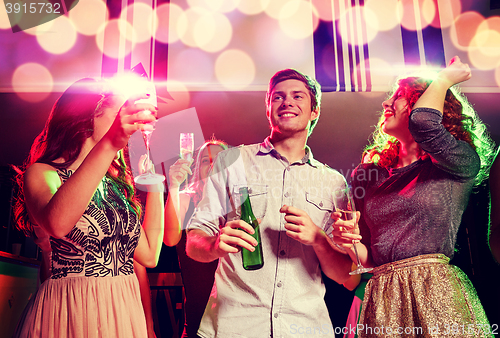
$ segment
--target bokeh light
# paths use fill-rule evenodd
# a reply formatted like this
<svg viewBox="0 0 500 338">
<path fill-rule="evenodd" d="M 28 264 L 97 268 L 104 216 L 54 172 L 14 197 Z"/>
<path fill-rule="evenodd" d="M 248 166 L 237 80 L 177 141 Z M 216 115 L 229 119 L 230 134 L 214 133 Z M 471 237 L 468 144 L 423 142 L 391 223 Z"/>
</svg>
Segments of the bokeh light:
<svg viewBox="0 0 500 338">
<path fill-rule="evenodd" d="M 500 67 L 497 67 L 495 70 L 495 78 L 497 86 L 499 86 L 500 88 Z"/>
<path fill-rule="evenodd" d="M 449 27 L 453 24 L 455 20 L 460 14 L 462 10 L 462 5 L 461 0 L 439 0 L 438 4 L 439 12 L 439 18 L 437 15 L 430 25 L 437 28 L 445 28 Z"/>
<path fill-rule="evenodd" d="M 9 29 L 11 28 L 11 24 L 9 20 L 9 16 L 8 16 L 7 12 L 1 4 L 0 6 L 0 29 Z M 13 16 L 13 24 L 15 25 L 20 20 L 22 16 L 20 12 L 17 16 L 15 13 L 11 13 L 11 16 Z"/>
<path fill-rule="evenodd" d="M 105 2 L 101 0 L 87 0 L 81 1 L 69 12 L 69 17 L 76 29 L 81 34 L 90 36 L 96 34 L 101 26 L 104 25 L 109 18 L 109 12 Z"/>
<path fill-rule="evenodd" d="M 241 50 L 231 49 L 232 50 L 227 50 L 220 54 L 215 63 L 215 73 L 218 80 L 224 87 L 230 90 L 242 90 L 252 83 L 255 77 L 255 65 L 251 57 Z"/>
<path fill-rule="evenodd" d="M 312 15 L 314 9 L 310 2 L 299 0 L 298 1 L 290 2 L 285 5 L 280 12 L 279 25 L 283 32 L 288 36 L 294 39 L 303 39 L 311 36 L 316 29 L 319 23 L 318 15 Z"/>
<path fill-rule="evenodd" d="M 37 63 L 26 63 L 16 68 L 12 77 L 12 87 L 19 97 L 24 100 L 30 102 L 38 102 L 42 101 L 51 93 L 53 86 L 53 79 L 51 73 L 44 66 Z"/>
<path fill-rule="evenodd" d="M 51 26 L 49 30 L 45 30 L 46 24 L 38 26 L 36 38 L 40 46 L 46 51 L 53 54 L 63 54 L 70 50 L 76 42 L 77 34 L 75 27 L 71 21 L 66 16 L 61 16 L 56 19 L 47 23 Z"/>
<path fill-rule="evenodd" d="M 463 51 L 467 51 L 470 45 L 472 40 L 476 34 L 477 29 L 484 20 L 484 17 L 480 14 L 474 11 L 469 11 L 461 14 L 457 17 L 453 24 L 450 28 L 450 39 L 456 48 Z"/>
<path fill-rule="evenodd" d="M 249 33 L 244 39 L 248 42 L 247 46 L 255 63 L 259 68 L 257 83 L 267 83 L 270 75 L 274 74 L 277 69 L 282 69 L 284 64 L 285 66 L 291 68 L 299 69 L 304 72 L 313 73 L 314 57 L 311 38 L 303 39 L 299 40 L 293 39 L 286 35 L 279 26 L 279 22 L 270 18 L 266 15 L 260 15 L 252 20 L 245 21 L 245 26 L 239 27 Z"/>
<path fill-rule="evenodd" d="M 331 2 L 322 0 L 312 0 L 311 3 L 314 9 L 313 14 L 318 16 L 320 20 L 327 21 L 333 21 L 333 11 Z M 335 18 L 336 19 L 339 17 Z"/>
<path fill-rule="evenodd" d="M 163 43 L 173 43 L 179 40 L 179 35 L 184 35 L 188 25 L 186 21 L 187 19 L 185 15 L 183 15 L 184 12 L 181 7 L 175 4 L 167 4 L 169 3 L 161 5 L 155 9 L 157 21 L 155 39 Z"/>
<path fill-rule="evenodd" d="M 210 15 L 210 12 L 208 10 L 201 7 L 191 7 L 182 13 L 178 21 L 177 26 L 177 32 L 182 42 L 187 45 L 191 47 L 198 47 L 195 37 L 195 32 L 194 32 L 197 22 L 202 19 L 204 15 Z"/>
<path fill-rule="evenodd" d="M 194 39 L 197 46 L 202 49 L 209 52 L 217 52 L 225 48 L 231 40 L 233 31 L 231 23 L 224 14 L 214 12 L 210 13 L 207 13 L 200 17 L 193 28 Z"/>
<path fill-rule="evenodd" d="M 394 82 L 398 74 L 396 76 L 396 72 L 391 64 L 384 60 L 379 58 L 371 58 L 368 60 L 366 60 L 364 64 L 358 64 L 357 68 L 359 72 L 364 66 L 366 71 L 370 71 L 372 90 L 375 91 L 387 91 L 391 86 Z"/>
<path fill-rule="evenodd" d="M 431 24 L 434 20 L 436 16 L 437 12 L 437 9 L 435 4 L 433 0 L 420 0 L 421 4 L 420 8 L 421 22 L 422 28 L 424 28 Z"/>
<path fill-rule="evenodd" d="M 282 11 L 286 6 L 289 8 L 285 11 L 291 12 L 289 11 L 294 12 L 294 8 L 298 8 L 299 4 L 298 4 L 300 0 L 274 0 L 270 2 L 269 2 L 268 6 L 264 9 L 265 13 L 272 18 L 277 19 L 277 20 L 284 17 Z"/>
<path fill-rule="evenodd" d="M 413 0 L 403 0 L 398 3 L 397 13 L 400 22 L 403 27 L 409 30 L 413 30 L 422 29 L 428 26 L 432 22 L 434 21 L 437 11 L 433 0 L 419 0 L 416 7 Z"/>
<path fill-rule="evenodd" d="M 265 11 L 271 2 L 271 0 L 240 0 L 240 1 L 237 6 L 237 9 L 241 12 L 247 15 L 255 15 Z"/>
<path fill-rule="evenodd" d="M 124 56 L 129 54 L 133 48 L 133 43 L 121 43 L 125 37 L 128 41 L 133 41 L 133 28 L 128 22 L 120 19 L 114 19 L 109 21 L 108 21 L 106 25 L 101 27 L 96 36 L 96 43 L 98 47 L 106 56 L 114 58 L 124 57 Z"/>
<path fill-rule="evenodd" d="M 500 56 L 500 17 L 490 17 L 481 23 L 478 27 L 476 35 L 473 41 L 477 42 L 477 46 L 481 51 L 482 53 L 489 56 L 498 57 Z"/>
<path fill-rule="evenodd" d="M 399 24 L 397 13 L 398 7 L 398 0 L 369 0 L 365 2 L 365 10 L 369 9 L 376 19 L 375 21 L 369 20 L 368 19 L 367 24 L 371 29 L 374 28 L 378 31 L 387 31 L 392 29 Z"/>
<path fill-rule="evenodd" d="M 500 32 L 488 29 L 484 30 L 478 29 L 477 33 L 472 40 L 471 43 L 468 54 L 470 61 L 475 68 L 485 70 L 493 69 L 500 65 Z"/>
<path fill-rule="evenodd" d="M 363 43 L 367 43 L 373 40 L 378 32 L 378 20 L 375 14 L 368 8 L 358 6 L 354 6 L 345 11 L 343 15 L 339 19 L 339 31 L 342 39 L 352 45 L 362 45 Z M 363 33 L 361 29 L 362 26 L 366 27 L 366 41 L 363 41 Z"/>
<path fill-rule="evenodd" d="M 233 11 L 239 4 L 240 0 L 188 0 L 187 2 L 190 7 L 202 7 L 211 11 L 223 13 L 227 13 Z"/>
<path fill-rule="evenodd" d="M 133 29 L 133 34 L 126 34 L 127 39 L 132 38 L 134 43 L 139 43 L 144 42 L 150 40 L 154 30 L 152 25 L 156 23 L 156 19 L 152 17 L 153 13 L 153 9 L 148 5 L 144 3 L 135 2 L 123 10 L 121 14 L 121 19 L 128 22 Z"/>
</svg>

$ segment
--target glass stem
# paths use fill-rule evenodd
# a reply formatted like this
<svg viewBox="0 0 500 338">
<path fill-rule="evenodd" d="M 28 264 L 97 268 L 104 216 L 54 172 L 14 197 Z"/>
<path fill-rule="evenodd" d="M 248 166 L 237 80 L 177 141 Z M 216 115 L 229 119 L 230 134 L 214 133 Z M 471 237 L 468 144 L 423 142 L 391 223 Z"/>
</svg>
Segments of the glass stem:
<svg viewBox="0 0 500 338">
<path fill-rule="evenodd" d="M 356 246 L 353 240 L 353 246 L 355 253 L 357 261 L 357 265 L 360 266 L 361 266 L 361 264 L 358 253 Z"/>
<path fill-rule="evenodd" d="M 151 172 L 150 155 L 150 139 L 151 133 L 145 133 L 143 132 L 142 134 L 143 136 L 146 148 L 146 156 L 145 173 L 149 173 Z"/>
</svg>

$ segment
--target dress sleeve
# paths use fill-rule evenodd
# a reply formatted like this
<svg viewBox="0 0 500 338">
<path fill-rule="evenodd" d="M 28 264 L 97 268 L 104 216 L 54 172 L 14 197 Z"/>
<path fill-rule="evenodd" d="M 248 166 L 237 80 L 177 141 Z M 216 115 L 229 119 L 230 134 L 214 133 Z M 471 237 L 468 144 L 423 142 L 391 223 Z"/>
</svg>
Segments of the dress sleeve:
<svg viewBox="0 0 500 338">
<path fill-rule="evenodd" d="M 434 164 L 439 168 L 444 171 L 461 178 L 466 179 L 474 178 L 478 173 L 480 169 L 480 161 L 479 157 L 475 151 L 467 142 L 457 139 L 446 130 L 442 123 L 442 114 L 437 110 L 429 108 L 417 108 L 411 111 L 409 122 L 409 129 L 413 137 L 422 149 L 430 155 Z"/>
</svg>

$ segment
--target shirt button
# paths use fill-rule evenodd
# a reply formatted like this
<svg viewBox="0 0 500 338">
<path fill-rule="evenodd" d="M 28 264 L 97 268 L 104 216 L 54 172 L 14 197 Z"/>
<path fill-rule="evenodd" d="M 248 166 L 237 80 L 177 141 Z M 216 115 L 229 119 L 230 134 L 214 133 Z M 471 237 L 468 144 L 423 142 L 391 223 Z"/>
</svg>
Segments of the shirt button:
<svg viewBox="0 0 500 338">
<path fill-rule="evenodd" d="M 291 169 L 290 166 L 286 167 L 287 172 L 288 171 L 292 170 Z"/>
<path fill-rule="evenodd" d="M 275 313 L 274 316 L 276 318 L 278 318 L 278 313 Z"/>
<path fill-rule="evenodd" d="M 321 207 L 323 207 L 323 202 L 320 202 L 319 205 Z"/>
<path fill-rule="evenodd" d="M 287 253 L 283 250 L 281 250 L 280 253 L 281 256 L 283 256 Z"/>
<path fill-rule="evenodd" d="M 278 282 L 277 285 L 277 287 L 282 287 L 282 283 L 280 282 Z"/>
<path fill-rule="evenodd" d="M 289 196 L 289 192 L 286 192 L 284 195 L 285 198 L 288 198 Z"/>
</svg>

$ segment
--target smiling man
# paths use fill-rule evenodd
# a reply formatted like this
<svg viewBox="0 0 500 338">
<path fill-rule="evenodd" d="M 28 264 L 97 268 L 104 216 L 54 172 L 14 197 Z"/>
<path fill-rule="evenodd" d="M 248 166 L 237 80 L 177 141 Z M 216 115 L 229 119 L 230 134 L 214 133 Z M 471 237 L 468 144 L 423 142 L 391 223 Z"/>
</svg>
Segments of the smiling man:
<svg viewBox="0 0 500 338">
<path fill-rule="evenodd" d="M 335 250 L 330 239 L 331 223 L 330 215 L 333 209 L 332 192 L 345 185 L 345 179 L 340 173 L 315 160 L 306 142 L 320 115 L 321 93 L 319 83 L 291 68 L 277 73 L 271 78 L 266 98 L 267 114 L 272 134 L 262 143 L 234 148 L 220 153 L 205 187 L 203 200 L 199 204 L 188 227 L 187 254 L 195 260 L 207 262 L 220 258 L 213 289 L 198 332 L 200 337 L 288 337 L 298 333 L 333 334 L 333 329 L 324 300 L 325 289 L 320 272 L 341 283 L 349 277 L 340 271 L 348 271 L 351 264 L 349 257 Z M 242 267 L 241 247 L 253 251 L 257 241 L 249 235 L 254 232 L 252 227 L 239 219 L 241 202 L 239 193 L 239 187 L 248 187 L 253 212 L 259 220 L 264 264 L 262 268 L 251 272 Z"/>
</svg>

